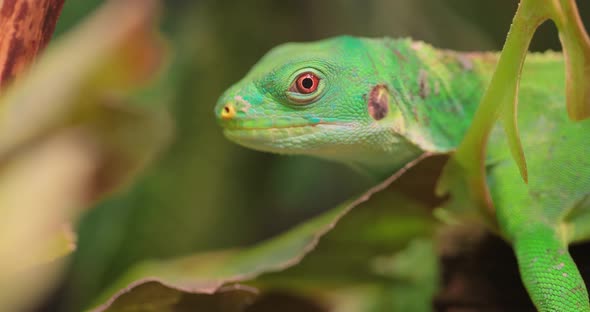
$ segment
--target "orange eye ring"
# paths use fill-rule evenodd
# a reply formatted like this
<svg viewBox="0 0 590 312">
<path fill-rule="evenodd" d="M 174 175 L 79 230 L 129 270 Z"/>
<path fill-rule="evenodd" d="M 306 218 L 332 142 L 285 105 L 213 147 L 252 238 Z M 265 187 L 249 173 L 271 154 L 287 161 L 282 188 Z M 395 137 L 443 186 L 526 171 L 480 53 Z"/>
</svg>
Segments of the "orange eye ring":
<svg viewBox="0 0 590 312">
<path fill-rule="evenodd" d="M 299 75 L 296 79 L 290 91 L 295 92 L 302 94 L 310 94 L 314 92 L 318 89 L 320 78 L 312 72 L 306 72 Z"/>
</svg>

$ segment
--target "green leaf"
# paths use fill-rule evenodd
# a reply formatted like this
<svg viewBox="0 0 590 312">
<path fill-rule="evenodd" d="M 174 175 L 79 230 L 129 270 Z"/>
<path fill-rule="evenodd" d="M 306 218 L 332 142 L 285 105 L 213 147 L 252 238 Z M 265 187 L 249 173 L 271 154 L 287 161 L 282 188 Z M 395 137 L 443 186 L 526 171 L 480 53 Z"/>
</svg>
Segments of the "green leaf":
<svg viewBox="0 0 590 312">
<path fill-rule="evenodd" d="M 163 310 L 174 311 L 185 296 L 192 294 L 206 294 L 216 296 L 229 284 L 243 291 L 245 286 L 235 286 L 236 284 L 254 280 L 254 284 L 264 290 L 281 289 L 304 293 L 333 293 L 343 287 L 358 287 L 373 284 L 379 285 L 379 293 L 388 295 L 379 298 L 389 298 L 383 303 L 395 308 L 409 302 L 401 296 L 400 288 L 410 289 L 423 300 L 413 305 L 424 306 L 438 285 L 433 245 L 429 241 L 408 243 L 417 237 L 429 237 L 436 227 L 430 211 L 441 202 L 430 194 L 446 158 L 424 155 L 385 181 L 369 190 L 358 199 L 349 201 L 275 238 L 246 249 L 199 254 L 178 259 L 147 261 L 134 267 L 104 293 L 97 301 L 96 311 L 124 311 L 138 303 L 128 297 L 141 298 L 142 304 L 151 305 L 150 297 L 142 294 L 144 285 L 155 284 L 161 290 L 151 296 L 156 301 L 162 293 L 178 299 L 169 301 L 168 305 L 158 307 Z M 390 301 L 394 293 L 402 299 L 394 304 Z M 411 270 L 412 262 L 424 264 Z M 406 311 L 400 308 L 394 311 Z"/>
</svg>

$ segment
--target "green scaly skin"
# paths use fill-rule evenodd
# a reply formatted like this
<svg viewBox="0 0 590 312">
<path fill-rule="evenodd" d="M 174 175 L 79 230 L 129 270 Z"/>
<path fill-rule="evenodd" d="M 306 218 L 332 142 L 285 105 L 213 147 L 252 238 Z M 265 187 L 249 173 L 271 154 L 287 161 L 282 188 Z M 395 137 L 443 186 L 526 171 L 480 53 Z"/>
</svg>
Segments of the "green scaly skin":
<svg viewBox="0 0 590 312">
<path fill-rule="evenodd" d="M 424 152 L 447 153 L 456 148 L 467 130 L 480 99 L 493 71 L 498 54 L 490 53 L 461 53 L 434 49 L 426 44 L 409 40 L 376 39 L 339 37 L 312 43 L 292 43 L 279 46 L 271 51 L 240 81 L 222 95 L 215 110 L 226 137 L 241 145 L 258 150 L 277 153 L 310 155 L 344 163 L 378 178 L 387 176 Z M 590 156 L 590 121 L 574 123 L 567 119 L 565 107 L 564 74 L 563 57 L 558 53 L 529 54 L 524 70 L 520 88 L 518 125 L 522 134 L 522 142 L 528 162 L 529 184 L 525 186 L 513 161 L 500 126 L 494 130 L 489 141 L 487 159 L 488 184 L 496 213 L 498 230 L 515 248 L 523 282 L 539 311 L 590 311 L 588 296 L 584 283 L 568 251 L 569 243 L 590 239 Z M 307 95 L 292 90 L 293 83 L 300 73 L 312 71 L 320 78 L 318 90 Z M 384 105 L 387 113 L 377 116 L 369 110 L 369 103 Z"/>
</svg>

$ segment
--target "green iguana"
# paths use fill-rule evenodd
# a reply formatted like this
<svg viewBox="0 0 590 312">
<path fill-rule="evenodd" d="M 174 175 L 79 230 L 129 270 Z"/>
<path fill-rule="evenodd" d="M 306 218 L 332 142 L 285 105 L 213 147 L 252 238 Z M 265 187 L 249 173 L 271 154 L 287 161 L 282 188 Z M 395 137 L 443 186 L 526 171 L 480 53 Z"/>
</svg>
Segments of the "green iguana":
<svg viewBox="0 0 590 312">
<path fill-rule="evenodd" d="M 312 43 L 289 43 L 273 49 L 240 81 L 224 93 L 214 110 L 226 136 L 241 145 L 258 150 L 286 154 L 304 154 L 344 163 L 377 178 L 384 178 L 425 153 L 451 153 L 462 140 L 470 124 L 481 97 L 492 75 L 498 56 L 494 53 L 464 53 L 436 49 L 424 43 L 406 40 L 356 38 L 344 36 Z M 568 251 L 568 244 L 590 239 L 590 121 L 570 122 L 564 108 L 565 94 L 564 60 L 560 53 L 529 54 L 526 61 L 520 86 L 518 123 L 528 166 L 528 185 L 523 183 L 518 168 L 512 159 L 502 128 L 496 126 L 489 140 L 486 159 L 487 181 L 495 213 L 496 231 L 514 247 L 522 279 L 536 307 L 542 311 L 590 311 L 590 306 L 586 286 Z"/>
</svg>

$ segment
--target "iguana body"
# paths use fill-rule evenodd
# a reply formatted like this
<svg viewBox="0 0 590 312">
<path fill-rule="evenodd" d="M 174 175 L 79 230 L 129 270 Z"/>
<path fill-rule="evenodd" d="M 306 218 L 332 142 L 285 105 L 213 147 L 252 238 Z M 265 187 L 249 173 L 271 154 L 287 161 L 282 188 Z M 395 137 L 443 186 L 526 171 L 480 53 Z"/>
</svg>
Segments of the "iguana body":
<svg viewBox="0 0 590 312">
<path fill-rule="evenodd" d="M 494 69 L 497 55 L 492 53 L 465 53 L 437 50 L 424 43 L 402 40 L 339 37 L 314 43 L 282 45 L 268 53 L 244 79 L 225 92 L 216 108 L 216 113 L 228 138 L 244 146 L 268 152 L 310 155 L 345 163 L 378 178 L 385 177 L 425 152 L 442 153 L 452 152 L 462 140 Z M 530 54 L 524 68 L 519 97 L 519 126 L 529 171 L 529 184 L 524 184 L 507 146 L 501 127 L 497 127 L 489 140 L 487 156 L 488 183 L 499 233 L 513 245 L 518 259 L 522 278 L 537 308 L 542 311 L 590 311 L 586 287 L 567 249 L 569 243 L 590 238 L 590 199 L 590 121 L 573 123 L 568 120 L 564 106 L 565 90 L 563 59 L 558 53 Z"/>
</svg>

